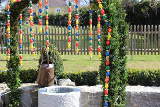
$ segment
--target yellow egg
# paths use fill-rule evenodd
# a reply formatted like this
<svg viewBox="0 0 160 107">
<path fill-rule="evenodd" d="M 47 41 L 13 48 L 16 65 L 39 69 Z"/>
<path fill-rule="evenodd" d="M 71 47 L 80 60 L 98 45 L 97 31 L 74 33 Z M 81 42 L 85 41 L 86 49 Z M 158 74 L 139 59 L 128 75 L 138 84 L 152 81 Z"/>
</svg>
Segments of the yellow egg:
<svg viewBox="0 0 160 107">
<path fill-rule="evenodd" d="M 98 58 L 101 59 L 102 57 L 100 51 L 98 54 Z"/>
<path fill-rule="evenodd" d="M 112 39 L 111 38 L 111 35 L 109 35 L 111 34 L 107 35 L 108 40 Z"/>
<path fill-rule="evenodd" d="M 11 56 L 6 56 L 6 60 L 9 61 L 10 57 Z"/>
<path fill-rule="evenodd" d="M 18 62 L 21 64 L 19 65 L 22 65 L 22 61 Z"/>
<path fill-rule="evenodd" d="M 101 3 L 99 3 L 99 8 L 102 9 L 103 7 Z"/>
<path fill-rule="evenodd" d="M 79 20 L 76 20 L 76 24 L 79 24 Z"/>
<path fill-rule="evenodd" d="M 50 24 L 48 23 L 50 22 L 46 21 L 46 25 Z"/>
<path fill-rule="evenodd" d="M 71 44 L 69 42 L 68 44 L 68 48 L 70 49 L 71 48 Z"/>
<path fill-rule="evenodd" d="M 42 28 L 40 28 L 38 29 L 41 34 L 42 32 Z"/>
<path fill-rule="evenodd" d="M 97 27 L 100 28 L 102 26 L 99 24 L 97 24 Z"/>
<path fill-rule="evenodd" d="M 106 82 L 105 84 L 105 88 L 108 89 L 109 86 Z"/>
</svg>

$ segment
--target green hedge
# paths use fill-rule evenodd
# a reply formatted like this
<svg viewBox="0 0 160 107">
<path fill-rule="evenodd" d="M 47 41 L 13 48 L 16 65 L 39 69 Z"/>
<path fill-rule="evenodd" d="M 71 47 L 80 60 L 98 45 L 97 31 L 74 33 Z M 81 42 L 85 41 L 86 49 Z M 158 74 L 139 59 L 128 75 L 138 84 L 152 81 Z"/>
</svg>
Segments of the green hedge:
<svg viewBox="0 0 160 107">
<path fill-rule="evenodd" d="M 143 70 L 129 69 L 128 72 L 129 70 L 128 75 L 128 84 L 132 85 L 136 85 L 151 86 L 160 86 L 160 70 Z"/>
<path fill-rule="evenodd" d="M 131 85 L 135 85 L 152 86 L 160 86 L 160 70 L 144 70 L 132 69 L 128 69 L 128 84 Z M 96 71 L 88 71 L 84 72 L 65 72 L 59 77 L 62 78 L 69 78 L 77 84 L 75 85 L 88 85 L 90 86 L 95 85 L 97 84 L 98 76 L 98 72 Z M 30 83 L 35 82 L 37 77 L 37 73 L 36 70 L 32 69 L 28 70 L 21 70 L 20 72 L 20 76 L 23 83 Z M 4 72 L 0 72 L 0 83 L 4 82 L 6 79 L 6 73 Z"/>
<path fill-rule="evenodd" d="M 33 69 L 28 69 L 30 70 L 21 70 L 20 73 L 20 78 L 23 84 L 24 83 L 32 83 L 36 81 L 37 75 L 37 71 Z M 7 73 L 5 72 L 0 72 L 0 83 L 5 82 L 7 78 Z"/>
<path fill-rule="evenodd" d="M 87 85 L 92 86 L 97 84 L 98 76 L 98 72 L 96 71 L 89 71 L 85 72 L 67 72 L 69 73 L 66 72 L 62 74 L 60 78 L 68 78 L 75 82 L 77 86 L 78 85 Z"/>
</svg>

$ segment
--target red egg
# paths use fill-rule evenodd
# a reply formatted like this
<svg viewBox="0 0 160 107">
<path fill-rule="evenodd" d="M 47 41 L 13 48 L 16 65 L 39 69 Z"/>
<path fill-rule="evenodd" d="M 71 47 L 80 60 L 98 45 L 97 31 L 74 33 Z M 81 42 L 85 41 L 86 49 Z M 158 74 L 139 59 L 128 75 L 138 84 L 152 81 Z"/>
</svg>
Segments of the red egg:
<svg viewBox="0 0 160 107">
<path fill-rule="evenodd" d="M 109 77 L 106 77 L 105 80 L 106 83 L 110 82 L 109 81 Z"/>
<path fill-rule="evenodd" d="M 110 61 L 106 61 L 106 65 L 109 66 L 110 65 Z"/>
<path fill-rule="evenodd" d="M 68 21 L 68 25 L 72 24 L 71 23 L 71 21 Z"/>
<path fill-rule="evenodd" d="M 108 95 L 108 89 L 105 89 L 104 92 L 105 95 Z"/>
<path fill-rule="evenodd" d="M 68 8 L 68 12 L 72 12 L 72 8 Z"/>
<path fill-rule="evenodd" d="M 108 31 L 108 32 L 112 32 L 112 30 L 109 26 Z"/>
<path fill-rule="evenodd" d="M 42 21 L 39 21 L 39 25 L 42 25 Z"/>
<path fill-rule="evenodd" d="M 96 30 L 98 31 L 96 32 L 101 33 L 101 30 L 99 29 Z"/>
<path fill-rule="evenodd" d="M 19 59 L 22 59 L 24 57 L 20 56 L 19 55 Z"/>
<path fill-rule="evenodd" d="M 99 16 L 97 20 L 100 21 L 101 21 L 101 17 Z"/>
<path fill-rule="evenodd" d="M 91 47 L 89 47 L 89 51 L 93 51 L 93 48 Z"/>
<path fill-rule="evenodd" d="M 48 4 L 48 0 L 45 0 L 45 5 Z"/>
<path fill-rule="evenodd" d="M 110 43 L 110 40 L 107 40 L 106 43 L 106 45 L 110 45 L 111 41 Z"/>
<path fill-rule="evenodd" d="M 79 15 L 75 15 L 75 18 L 78 19 L 79 17 Z"/>
<path fill-rule="evenodd" d="M 101 2 L 103 0 L 97 0 L 97 2 Z"/>
<path fill-rule="evenodd" d="M 89 32 L 89 35 L 92 35 L 92 32 Z"/>
<path fill-rule="evenodd" d="M 42 2 L 41 1 L 38 3 L 40 7 L 42 6 Z"/>
<path fill-rule="evenodd" d="M 9 26 L 10 26 L 10 23 L 8 21 L 6 25 Z"/>
<path fill-rule="evenodd" d="M 70 39 L 69 37 L 68 42 L 71 42 L 71 38 Z"/>
<path fill-rule="evenodd" d="M 33 43 L 33 41 L 34 40 L 30 39 L 30 43 Z"/>
<path fill-rule="evenodd" d="M 48 18 L 50 17 L 46 16 L 46 20 L 50 19 Z"/>
<path fill-rule="evenodd" d="M 22 40 L 21 38 L 19 41 L 19 42 L 21 45 L 23 41 Z"/>
<path fill-rule="evenodd" d="M 76 47 L 80 46 L 79 45 L 78 41 L 76 44 Z"/>
<path fill-rule="evenodd" d="M 9 9 L 10 9 L 10 5 L 7 5 L 6 8 Z"/>
<path fill-rule="evenodd" d="M 104 9 L 102 9 L 101 12 L 102 15 L 106 14 L 105 13 Z"/>
<path fill-rule="evenodd" d="M 18 17 L 21 19 L 22 19 L 22 14 Z"/>
<path fill-rule="evenodd" d="M 98 52 L 101 52 L 101 48 L 98 48 Z"/>
<path fill-rule="evenodd" d="M 92 24 L 92 21 L 90 19 L 89 24 Z"/>
</svg>

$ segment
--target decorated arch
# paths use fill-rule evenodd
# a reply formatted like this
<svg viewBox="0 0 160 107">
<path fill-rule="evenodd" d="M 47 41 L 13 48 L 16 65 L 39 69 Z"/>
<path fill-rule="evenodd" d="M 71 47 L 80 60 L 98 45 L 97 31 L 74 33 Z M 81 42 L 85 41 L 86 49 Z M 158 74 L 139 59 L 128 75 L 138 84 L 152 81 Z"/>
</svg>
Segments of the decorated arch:
<svg viewBox="0 0 160 107">
<path fill-rule="evenodd" d="M 98 0 L 93 2 L 96 7 L 98 16 L 97 17 L 97 32 L 98 48 L 97 48 L 99 59 L 101 60 L 100 73 L 99 71 L 101 83 L 103 86 L 103 100 L 102 107 L 114 107 L 117 105 L 125 103 L 125 91 L 126 83 L 127 79 L 125 66 L 126 60 L 126 53 L 125 49 L 126 39 L 128 31 L 128 26 L 125 20 L 125 12 L 122 7 L 120 0 Z M 49 19 L 48 14 L 48 8 L 49 10 L 48 4 L 49 4 L 48 0 L 44 0 L 44 2 L 41 0 L 10 0 L 6 8 L 6 14 L 7 12 L 6 21 L 7 19 L 6 27 L 7 49 L 6 51 L 7 55 L 8 65 L 7 63 L 8 71 L 8 76 L 9 78 L 7 82 L 8 85 L 11 90 L 10 98 L 12 98 L 11 102 L 11 106 L 15 107 L 20 104 L 18 103 L 19 97 L 14 96 L 15 94 L 19 95 L 17 90 L 20 85 L 19 73 L 20 65 L 22 62 L 22 52 L 18 53 L 18 46 L 20 51 L 22 47 L 22 42 L 23 31 L 22 29 L 23 17 L 22 13 L 25 8 L 29 8 L 29 16 L 30 36 L 29 34 L 30 40 L 30 49 L 33 55 L 34 53 L 34 41 L 35 41 L 33 29 L 33 9 L 32 4 L 38 4 L 38 9 L 39 17 L 38 21 L 39 33 L 43 32 L 42 31 L 42 8 L 43 2 L 45 9 L 45 38 L 46 44 L 45 44 L 47 51 L 50 44 L 48 38 L 49 31 L 48 33 L 49 24 L 48 19 Z M 75 17 L 75 26 L 76 27 L 72 27 L 72 21 L 71 16 L 73 7 L 71 2 L 69 2 L 68 7 L 68 27 L 67 25 L 68 33 L 68 40 L 67 38 L 68 43 L 66 47 L 68 47 L 68 51 L 71 47 L 71 29 L 75 28 L 76 32 L 75 35 L 76 39 L 75 44 L 76 52 L 78 55 L 79 49 L 79 23 L 78 0 L 75 0 L 75 10 L 76 8 Z M 93 44 L 92 43 L 92 7 L 89 12 L 89 26 L 90 24 L 89 31 L 89 43 L 88 47 L 90 59 L 92 59 Z M 17 42 L 17 38 L 20 40 Z"/>
</svg>

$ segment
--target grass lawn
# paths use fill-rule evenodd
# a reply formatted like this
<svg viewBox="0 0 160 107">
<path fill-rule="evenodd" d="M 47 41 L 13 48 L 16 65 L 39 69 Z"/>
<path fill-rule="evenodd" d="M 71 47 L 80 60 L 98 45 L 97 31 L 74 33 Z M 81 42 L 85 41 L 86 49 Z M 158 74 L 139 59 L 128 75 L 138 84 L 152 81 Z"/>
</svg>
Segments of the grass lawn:
<svg viewBox="0 0 160 107">
<path fill-rule="evenodd" d="M 100 61 L 99 61 L 97 56 L 95 55 L 91 61 L 89 60 L 89 56 L 79 55 L 81 56 L 62 55 L 62 56 L 64 63 L 64 67 L 66 72 L 83 71 L 92 71 L 97 70 L 99 69 Z M 137 55 L 135 56 L 127 56 L 127 68 L 147 69 L 160 69 L 160 56 L 148 55 Z M 21 69 L 33 69 L 31 68 L 37 69 L 39 56 L 37 55 L 24 55 L 23 58 L 23 66 L 22 64 Z M 0 55 L 0 71 L 5 70 L 6 70 L 6 66 L 5 55 Z"/>
</svg>

